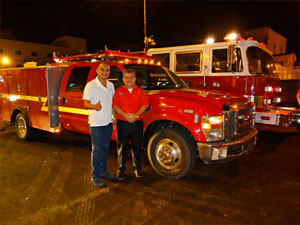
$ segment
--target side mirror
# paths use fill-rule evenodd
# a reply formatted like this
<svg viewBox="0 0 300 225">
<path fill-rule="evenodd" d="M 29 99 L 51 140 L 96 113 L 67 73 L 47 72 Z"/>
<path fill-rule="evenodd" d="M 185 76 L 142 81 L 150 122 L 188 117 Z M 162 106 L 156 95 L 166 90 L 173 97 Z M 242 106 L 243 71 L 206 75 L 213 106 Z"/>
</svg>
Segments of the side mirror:
<svg viewBox="0 0 300 225">
<path fill-rule="evenodd" d="M 235 45 L 229 45 L 227 49 L 227 67 L 229 72 L 233 70 L 233 68 L 232 67 L 235 62 L 236 64 L 237 58 L 237 51 L 235 47 Z"/>
</svg>

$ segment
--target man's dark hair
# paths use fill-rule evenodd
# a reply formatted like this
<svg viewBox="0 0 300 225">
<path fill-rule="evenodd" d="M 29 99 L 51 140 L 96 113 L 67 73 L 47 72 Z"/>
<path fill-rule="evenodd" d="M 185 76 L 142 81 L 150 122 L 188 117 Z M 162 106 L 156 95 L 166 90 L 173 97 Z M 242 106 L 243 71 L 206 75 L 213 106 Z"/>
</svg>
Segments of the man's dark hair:
<svg viewBox="0 0 300 225">
<path fill-rule="evenodd" d="M 128 73 L 135 75 L 133 76 L 136 77 L 136 73 L 135 70 L 131 69 L 125 69 L 122 74 L 123 74 L 123 78 L 125 74 Z"/>
</svg>

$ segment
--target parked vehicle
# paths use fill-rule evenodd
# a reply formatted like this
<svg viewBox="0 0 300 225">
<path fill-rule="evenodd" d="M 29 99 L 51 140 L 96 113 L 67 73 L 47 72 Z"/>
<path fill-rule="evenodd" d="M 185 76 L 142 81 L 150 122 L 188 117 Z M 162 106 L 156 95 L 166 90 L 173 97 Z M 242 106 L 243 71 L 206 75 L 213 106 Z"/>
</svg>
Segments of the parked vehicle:
<svg viewBox="0 0 300 225">
<path fill-rule="evenodd" d="M 263 44 L 253 40 L 242 40 L 216 43 L 189 45 L 149 49 L 147 54 L 153 57 L 157 61 L 161 62 L 163 66 L 168 68 L 192 86 L 190 87 L 211 90 L 215 90 L 243 95 L 255 103 L 255 123 L 258 125 L 264 125 L 265 129 L 269 124 L 272 130 L 279 128 L 278 130 L 283 130 L 289 132 L 293 132 L 297 130 L 297 126 L 300 127 L 300 111 L 292 107 L 279 107 L 275 105 L 280 101 L 280 94 L 282 90 L 280 86 L 272 54 Z"/>
<path fill-rule="evenodd" d="M 114 83 L 116 88 L 122 84 L 122 70 L 132 68 L 137 72 L 136 83 L 147 91 L 150 105 L 144 118 L 144 135 L 149 161 L 156 172 L 164 177 L 175 178 L 181 178 L 191 171 L 195 163 L 197 154 L 206 163 L 226 162 L 252 150 L 256 142 L 257 131 L 254 127 L 252 115 L 253 109 L 253 104 L 245 98 L 216 91 L 205 91 L 190 89 L 176 74 L 165 68 L 154 63 L 151 57 L 143 55 L 105 50 L 101 53 L 67 57 L 55 58 L 56 63 L 41 67 L 27 68 L 4 69 L 0 70 L 0 119 L 15 123 L 16 131 L 20 139 L 26 140 L 30 138 L 33 128 L 53 132 L 59 132 L 63 129 L 87 134 L 89 133 L 87 111 L 83 106 L 82 96 L 85 84 L 96 77 L 96 66 L 104 59 L 111 67 L 110 81 Z M 116 139 L 115 130 L 112 139 Z"/>
</svg>

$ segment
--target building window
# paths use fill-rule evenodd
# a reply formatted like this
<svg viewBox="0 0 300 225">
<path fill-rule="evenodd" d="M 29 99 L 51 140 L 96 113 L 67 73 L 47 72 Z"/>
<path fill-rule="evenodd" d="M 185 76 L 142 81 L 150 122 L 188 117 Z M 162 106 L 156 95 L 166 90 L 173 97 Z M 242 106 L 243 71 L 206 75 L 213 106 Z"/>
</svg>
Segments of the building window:
<svg viewBox="0 0 300 225">
<path fill-rule="evenodd" d="M 274 42 L 273 47 L 273 53 L 276 54 L 276 44 Z"/>
<path fill-rule="evenodd" d="M 48 55 L 48 58 L 52 58 L 52 53 L 48 53 L 47 57 Z"/>
<path fill-rule="evenodd" d="M 31 56 L 35 56 L 36 57 L 37 56 L 37 52 L 31 52 Z"/>
<path fill-rule="evenodd" d="M 21 55 L 21 50 L 15 50 L 15 55 Z"/>
</svg>

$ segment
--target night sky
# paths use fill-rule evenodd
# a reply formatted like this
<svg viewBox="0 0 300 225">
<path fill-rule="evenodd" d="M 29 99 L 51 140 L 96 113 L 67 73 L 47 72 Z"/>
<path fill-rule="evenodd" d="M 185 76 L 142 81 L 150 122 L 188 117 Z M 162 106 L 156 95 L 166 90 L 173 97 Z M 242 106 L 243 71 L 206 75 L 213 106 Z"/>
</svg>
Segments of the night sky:
<svg viewBox="0 0 300 225">
<path fill-rule="evenodd" d="M 0 0 L 1 14 L 1 30 L 12 30 L 13 39 L 17 40 L 49 44 L 58 36 L 67 35 L 79 37 L 87 39 L 87 50 L 91 53 L 107 45 L 109 49 L 121 49 L 142 50 L 144 34 L 144 15 L 143 0 L 133 1 L 128 0 L 118 1 L 105 1 L 101 0 L 87 1 L 66 0 L 54 1 Z M 299 61 L 299 1 L 256 1 L 218 1 L 214 0 L 198 1 L 179 0 L 175 1 L 162 1 L 147 0 L 147 36 L 153 35 L 158 47 L 186 44 L 202 43 L 208 35 L 214 35 L 217 40 L 221 41 L 225 34 L 232 30 L 241 31 L 259 27 L 268 26 L 287 38 L 287 53 L 296 52 Z"/>
</svg>

